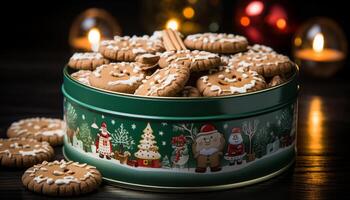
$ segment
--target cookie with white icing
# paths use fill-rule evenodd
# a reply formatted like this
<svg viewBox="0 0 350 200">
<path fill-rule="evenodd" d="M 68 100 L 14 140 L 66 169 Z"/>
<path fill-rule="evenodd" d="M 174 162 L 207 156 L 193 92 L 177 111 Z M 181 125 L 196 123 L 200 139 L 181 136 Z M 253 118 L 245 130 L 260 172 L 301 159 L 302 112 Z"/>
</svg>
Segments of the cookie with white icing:
<svg viewBox="0 0 350 200">
<path fill-rule="evenodd" d="M 188 63 L 188 64 L 190 68 L 191 72 L 195 72 L 208 70 L 212 68 L 214 68 L 220 65 L 221 63 L 220 57 L 216 54 L 204 51 L 192 50 L 194 51 L 186 50 L 180 50 L 176 51 L 168 51 L 161 54 L 159 61 L 159 66 L 163 68 L 168 66 L 172 63 L 177 63 L 181 64 Z"/>
<path fill-rule="evenodd" d="M 286 56 L 272 52 L 255 52 L 249 51 L 245 53 L 240 53 L 235 55 L 231 57 L 230 61 L 231 65 L 238 67 L 249 67 L 249 69 L 257 72 L 261 75 L 265 77 L 273 77 L 273 76 L 286 74 L 291 72 L 295 66 L 293 62 Z"/>
<path fill-rule="evenodd" d="M 263 45 L 259 44 L 255 44 L 251 46 L 248 46 L 248 48 L 247 46 L 248 52 L 263 53 L 275 53 L 275 51 L 270 47 Z"/>
<path fill-rule="evenodd" d="M 89 70 L 79 70 L 79 71 L 72 73 L 70 76 L 77 81 L 85 85 L 90 85 L 89 77 L 92 72 Z"/>
<path fill-rule="evenodd" d="M 134 62 L 121 62 L 117 63 L 111 63 L 107 65 L 103 65 L 94 70 L 91 74 L 89 79 L 91 86 L 92 86 L 106 90 L 117 92 L 126 93 L 133 93 L 138 88 L 141 83 L 142 85 L 142 80 L 146 77 L 146 73 L 141 69 L 141 64 Z"/>
<path fill-rule="evenodd" d="M 29 190 L 38 193 L 51 196 L 74 196 L 88 193 L 96 190 L 102 181 L 101 175 L 99 171 L 94 167 L 86 164 L 87 163 L 82 164 L 75 162 L 70 161 L 68 162 L 61 160 L 62 161 L 47 162 L 45 161 L 40 164 L 35 165 L 31 167 L 25 171 L 22 177 L 22 182 L 25 187 Z"/>
<path fill-rule="evenodd" d="M 175 96 L 182 90 L 189 78 L 190 74 L 190 70 L 188 65 L 185 65 L 174 63 L 165 68 L 159 69 L 150 76 L 146 78 L 136 91 L 135 91 L 134 95 L 149 96 L 157 96 L 170 97 Z"/>
<path fill-rule="evenodd" d="M 179 96 L 182 97 L 200 97 L 201 95 L 200 91 L 195 87 L 191 86 L 185 86 L 181 92 L 180 92 Z"/>
<path fill-rule="evenodd" d="M 8 167 L 17 167 L 19 168 L 24 167 L 28 167 L 41 162 L 45 160 L 51 160 L 54 156 L 54 151 L 52 147 L 46 142 L 40 142 L 34 139 L 22 138 L 11 138 L 7 139 L 0 139 L 0 165 Z"/>
<path fill-rule="evenodd" d="M 103 57 L 100 53 L 96 52 L 86 52 L 84 53 L 74 53 L 70 59 L 68 63 L 68 66 L 74 69 L 93 70 L 97 67 L 104 64 L 108 64 L 109 62 L 109 60 Z"/>
<path fill-rule="evenodd" d="M 266 88 L 266 83 L 263 77 L 256 72 L 243 67 L 236 69 L 232 66 L 228 66 L 227 68 L 221 71 L 199 78 L 197 82 L 197 87 L 203 96 L 222 96 L 240 94 L 260 90 Z"/>
<path fill-rule="evenodd" d="M 63 138 L 65 134 L 65 126 L 64 122 L 60 119 L 45 118 L 41 118 L 33 118 L 23 119 L 19 121 L 15 122 L 11 124 L 7 131 L 7 135 L 9 138 L 20 137 L 31 138 L 35 139 L 39 141 L 45 141 L 49 143 L 53 146 L 61 145 L 63 142 Z"/>
<path fill-rule="evenodd" d="M 201 33 L 199 34 L 195 34 L 187 36 L 184 42 L 187 47 L 191 49 L 194 49 L 206 51 L 217 53 L 235 53 L 244 51 L 247 49 L 248 43 L 247 39 L 244 37 L 239 35 L 219 33 Z"/>
<path fill-rule="evenodd" d="M 115 36 L 113 40 L 104 40 L 100 42 L 99 51 L 104 57 L 117 61 L 135 61 L 136 57 L 139 55 L 148 53 L 153 54 L 157 52 L 164 52 L 164 47 L 162 42 L 159 38 L 155 37 L 150 37 L 146 35 L 141 37 L 135 36 L 130 37 L 128 36 L 120 37 L 122 36 Z"/>
</svg>

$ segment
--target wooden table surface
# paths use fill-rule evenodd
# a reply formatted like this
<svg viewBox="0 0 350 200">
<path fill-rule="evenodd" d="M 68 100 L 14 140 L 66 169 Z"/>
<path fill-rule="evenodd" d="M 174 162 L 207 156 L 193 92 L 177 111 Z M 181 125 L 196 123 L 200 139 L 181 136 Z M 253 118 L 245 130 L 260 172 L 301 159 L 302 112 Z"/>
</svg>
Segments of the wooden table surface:
<svg viewBox="0 0 350 200">
<path fill-rule="evenodd" d="M 100 199 L 112 198 L 117 199 L 221 199 L 333 199 L 348 199 L 350 195 L 350 168 L 350 147 L 349 143 L 350 135 L 350 82 L 344 78 L 328 80 L 308 80 L 303 79 L 299 101 L 299 113 L 298 136 L 298 154 L 295 165 L 287 172 L 271 180 L 247 187 L 216 192 L 177 194 L 167 194 L 135 191 L 123 189 L 104 184 L 96 192 L 83 196 L 83 198 Z M 30 57 L 15 61 L 11 58 L 1 60 L 1 76 L 0 83 L 1 87 L 0 110 L 0 137 L 5 137 L 6 128 L 12 121 L 26 117 L 38 116 L 57 117 L 62 116 L 62 96 L 60 90 L 62 80 L 61 71 L 67 56 L 57 56 L 53 58 L 49 56 L 39 59 Z M 16 199 L 34 199 L 48 198 L 30 192 L 23 188 L 20 179 L 24 170 L 17 170 L 0 168 L 0 198 L 4 197 Z M 57 159 L 63 158 L 60 147 L 55 149 Z"/>
</svg>

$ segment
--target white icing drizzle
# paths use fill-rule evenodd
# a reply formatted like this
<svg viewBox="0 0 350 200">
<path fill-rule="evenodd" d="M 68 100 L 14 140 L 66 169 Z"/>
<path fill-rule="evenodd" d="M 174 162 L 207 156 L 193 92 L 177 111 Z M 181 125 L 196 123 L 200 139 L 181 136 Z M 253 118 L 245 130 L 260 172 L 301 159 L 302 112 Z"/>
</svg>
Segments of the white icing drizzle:
<svg viewBox="0 0 350 200">
<path fill-rule="evenodd" d="M 80 183 L 80 181 L 76 178 L 73 176 L 66 176 L 61 179 L 57 179 L 53 182 L 55 182 L 55 184 L 59 185 L 68 184 L 73 182 L 74 183 Z"/>
<path fill-rule="evenodd" d="M 80 164 L 77 162 L 73 163 L 74 166 L 81 167 L 82 168 L 87 166 L 87 164 L 85 163 Z"/>
<path fill-rule="evenodd" d="M 203 43 L 207 43 L 222 42 L 222 43 L 227 42 L 241 42 L 246 41 L 248 40 L 244 37 L 239 35 L 230 34 L 218 33 L 220 34 L 214 33 L 200 33 L 198 34 L 188 35 L 186 39 L 190 40 L 195 41 L 201 40 Z"/>
<path fill-rule="evenodd" d="M 91 52 L 87 52 L 85 53 L 74 53 L 72 57 L 70 58 L 73 60 L 90 60 L 97 59 L 101 59 L 104 57 L 99 53 Z"/>
<path fill-rule="evenodd" d="M 130 76 L 130 78 L 125 80 L 121 80 L 109 81 L 107 84 L 111 86 L 114 85 L 122 84 L 126 85 L 130 85 L 131 86 L 142 80 L 144 78 L 144 74 L 140 74 L 139 76 Z"/>
<path fill-rule="evenodd" d="M 41 175 L 34 177 L 34 179 L 33 180 L 38 183 L 40 183 L 48 179 L 48 177 L 43 177 L 43 175 Z"/>
</svg>

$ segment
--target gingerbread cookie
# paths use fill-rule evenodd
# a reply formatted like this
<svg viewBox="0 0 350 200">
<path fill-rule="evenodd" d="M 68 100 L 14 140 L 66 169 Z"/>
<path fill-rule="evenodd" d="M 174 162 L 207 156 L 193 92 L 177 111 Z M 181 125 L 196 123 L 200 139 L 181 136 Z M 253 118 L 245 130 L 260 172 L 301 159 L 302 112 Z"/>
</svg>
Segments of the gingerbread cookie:
<svg viewBox="0 0 350 200">
<path fill-rule="evenodd" d="M 233 56 L 230 60 L 231 65 L 238 67 L 245 66 L 243 67 L 248 67 L 252 70 L 257 72 L 261 75 L 265 77 L 272 77 L 276 75 L 280 75 L 289 73 L 293 70 L 294 64 L 288 57 L 274 52 L 267 53 L 263 52 L 247 52 L 245 53 L 240 53 Z"/>
<path fill-rule="evenodd" d="M 188 65 L 184 65 L 175 63 L 171 63 L 168 67 L 158 70 L 144 80 L 142 85 L 135 91 L 134 95 L 151 96 L 176 96 L 182 89 L 185 85 L 190 75 L 190 70 Z"/>
<path fill-rule="evenodd" d="M 247 68 L 241 67 L 235 70 L 233 66 L 228 66 L 225 70 L 217 72 L 213 74 L 201 77 L 197 82 L 197 87 L 201 93 L 205 96 L 218 96 L 231 95 L 245 93 L 260 90 L 266 88 L 266 84 L 264 78 L 254 71 L 252 71 Z"/>
<path fill-rule="evenodd" d="M 207 51 L 217 53 L 235 53 L 244 51 L 247 49 L 248 43 L 246 38 L 242 36 L 230 34 L 219 33 L 202 33 L 200 34 L 196 34 L 187 36 L 184 42 L 187 47 L 191 49 L 194 49 Z"/>
<path fill-rule="evenodd" d="M 189 86 L 185 86 L 182 91 L 181 91 L 179 96 L 182 97 L 200 97 L 201 95 L 200 91 L 195 87 Z"/>
<path fill-rule="evenodd" d="M 264 45 L 256 44 L 252 45 L 254 46 L 248 46 L 248 52 L 263 53 L 275 53 L 275 51 L 270 47 Z"/>
<path fill-rule="evenodd" d="M 161 40 L 160 40 L 155 37 L 143 36 L 144 37 L 131 36 L 133 37 L 126 36 L 122 37 L 118 36 L 114 36 L 114 40 L 107 40 L 101 41 L 99 48 L 99 52 L 105 57 L 113 60 L 120 61 L 134 61 L 138 55 L 149 53 L 154 54 L 157 52 L 163 52 L 164 48 Z"/>
<path fill-rule="evenodd" d="M 99 67 L 93 71 L 89 78 L 91 86 L 107 90 L 116 92 L 129 93 L 134 93 L 134 92 L 142 82 L 146 75 L 144 71 L 141 68 L 141 64 L 133 62 L 121 62 L 119 63 L 111 63 L 107 65 L 103 65 Z"/>
<path fill-rule="evenodd" d="M 97 67 L 104 64 L 108 64 L 109 62 L 109 60 L 108 60 L 101 55 L 100 53 L 92 52 L 88 52 L 86 53 L 74 53 L 72 57 L 70 59 L 68 63 L 68 66 L 74 69 L 94 70 Z"/>
<path fill-rule="evenodd" d="M 34 139 L 22 138 L 10 138 L 8 139 L 0 139 L 0 165 L 8 167 L 28 167 L 41 162 L 45 160 L 51 160 L 54 156 L 54 151 L 52 147 L 46 142 L 40 142 Z"/>
<path fill-rule="evenodd" d="M 141 64 L 140 66 L 142 70 L 146 70 L 154 68 L 158 66 L 158 62 L 160 58 L 160 56 L 155 54 L 151 54 L 145 53 L 147 54 L 142 54 L 136 57 L 136 62 L 137 62 Z"/>
<path fill-rule="evenodd" d="M 102 181 L 101 175 L 99 171 L 94 167 L 86 164 L 82 164 L 75 162 L 70 161 L 68 162 L 61 160 L 62 161 L 47 162 L 45 161 L 26 170 L 22 177 L 22 182 L 25 187 L 29 190 L 34 192 L 52 196 L 73 196 L 88 193 L 96 190 Z"/>
<path fill-rule="evenodd" d="M 281 84 L 285 82 L 286 80 L 286 78 L 282 76 L 277 75 L 273 77 L 268 84 L 269 87 L 273 87 Z"/>
<path fill-rule="evenodd" d="M 16 137 L 34 138 L 39 141 L 44 141 L 48 142 L 53 146 L 61 145 L 63 142 L 63 138 L 65 134 L 65 125 L 63 121 L 59 119 L 43 118 L 27 118 L 29 119 L 24 119 L 17 122 L 12 123 L 10 127 L 8 128 L 7 132 L 7 136 L 11 138 Z"/>
<path fill-rule="evenodd" d="M 212 68 L 214 68 L 220 65 L 221 61 L 220 57 L 216 54 L 203 51 L 193 50 L 195 51 L 185 50 L 181 50 L 177 51 L 168 51 L 161 54 L 159 61 L 159 66 L 163 68 L 168 66 L 173 62 L 181 64 L 188 63 L 190 68 L 191 72 L 195 72 L 208 70 Z"/>
<path fill-rule="evenodd" d="M 80 70 L 76 72 L 75 72 L 70 75 L 72 78 L 85 85 L 86 85 L 90 86 L 89 77 L 92 72 L 89 70 Z"/>
</svg>

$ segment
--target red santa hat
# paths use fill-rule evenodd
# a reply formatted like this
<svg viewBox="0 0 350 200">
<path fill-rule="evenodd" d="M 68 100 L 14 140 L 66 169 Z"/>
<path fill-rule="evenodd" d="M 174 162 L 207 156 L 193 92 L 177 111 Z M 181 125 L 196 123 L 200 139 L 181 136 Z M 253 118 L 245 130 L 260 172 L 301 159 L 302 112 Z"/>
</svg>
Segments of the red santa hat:
<svg viewBox="0 0 350 200">
<path fill-rule="evenodd" d="M 208 135 L 218 132 L 215 127 L 214 125 L 210 124 L 206 124 L 202 126 L 199 133 L 198 132 L 197 137 L 202 136 Z"/>
<path fill-rule="evenodd" d="M 239 134 L 241 133 L 241 129 L 238 127 L 236 127 L 232 129 L 231 133 L 232 135 Z"/>
<path fill-rule="evenodd" d="M 107 128 L 107 124 L 104 122 L 102 122 L 101 125 L 101 130 L 103 128 Z"/>
</svg>

